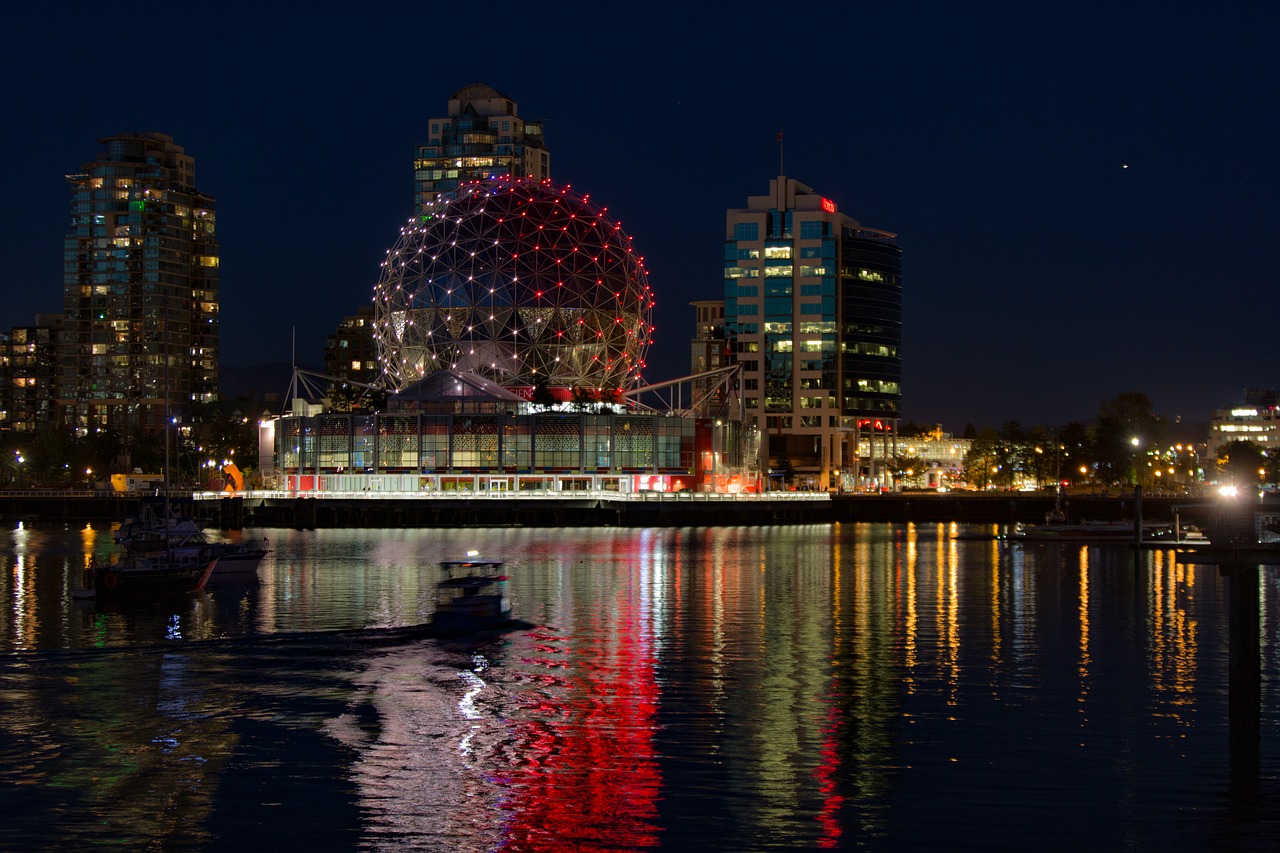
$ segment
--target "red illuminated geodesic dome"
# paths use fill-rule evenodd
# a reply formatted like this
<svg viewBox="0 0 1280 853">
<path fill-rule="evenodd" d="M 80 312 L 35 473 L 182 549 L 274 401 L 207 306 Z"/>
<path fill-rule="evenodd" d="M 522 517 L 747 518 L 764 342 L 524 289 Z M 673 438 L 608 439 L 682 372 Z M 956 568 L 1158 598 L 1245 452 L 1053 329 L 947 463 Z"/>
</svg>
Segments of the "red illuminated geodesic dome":
<svg viewBox="0 0 1280 853">
<path fill-rule="evenodd" d="M 643 261 L 620 226 L 584 196 L 547 181 L 503 177 L 467 184 L 441 198 L 401 229 L 400 237 L 383 262 L 380 279 L 374 290 L 374 335 L 384 371 L 396 389 L 403 389 L 440 368 L 474 372 L 508 387 L 546 385 L 612 390 L 634 387 L 639 381 L 652 331 L 650 319 L 654 302 Z"/>
</svg>

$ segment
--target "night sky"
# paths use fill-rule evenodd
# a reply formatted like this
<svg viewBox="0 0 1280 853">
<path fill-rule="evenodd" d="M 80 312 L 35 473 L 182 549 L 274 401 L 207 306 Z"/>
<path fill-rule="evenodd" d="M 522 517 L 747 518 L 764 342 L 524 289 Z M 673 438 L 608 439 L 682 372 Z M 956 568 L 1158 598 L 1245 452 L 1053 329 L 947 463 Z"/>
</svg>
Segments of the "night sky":
<svg viewBox="0 0 1280 853">
<path fill-rule="evenodd" d="M 1092 420 L 1100 401 L 1127 390 L 1147 393 L 1159 413 L 1197 422 L 1240 399 L 1245 388 L 1280 386 L 1276 365 L 1280 111 L 1280 8 L 1271 3 L 901 4 L 828 3 L 460 4 L 165 4 L 28 4 L 6 9 L 1 42 L 6 183 L 0 237 L 1 329 L 32 323 L 36 312 L 61 311 L 61 242 L 68 227 L 70 194 L 63 178 L 97 156 L 99 137 L 136 130 L 166 132 L 196 158 L 197 186 L 217 198 L 224 366 L 291 361 L 295 328 L 297 362 L 320 367 L 325 336 L 370 297 L 380 261 L 412 211 L 414 150 L 455 89 L 485 82 L 517 100 L 522 117 L 544 120 L 553 177 L 608 207 L 644 254 L 658 305 L 646 379 L 656 382 L 688 373 L 693 300 L 721 297 L 725 211 L 766 190 L 781 166 L 869 227 L 897 232 L 904 250 L 904 419 L 948 428 Z"/>
</svg>

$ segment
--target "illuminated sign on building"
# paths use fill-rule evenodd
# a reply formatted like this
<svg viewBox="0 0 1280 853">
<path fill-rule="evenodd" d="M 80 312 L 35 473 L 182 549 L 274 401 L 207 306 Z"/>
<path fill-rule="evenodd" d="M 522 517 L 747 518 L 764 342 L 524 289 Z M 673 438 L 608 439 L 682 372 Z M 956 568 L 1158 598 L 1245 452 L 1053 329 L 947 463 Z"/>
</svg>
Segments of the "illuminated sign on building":
<svg viewBox="0 0 1280 853">
<path fill-rule="evenodd" d="M 821 201 L 822 209 L 826 212 L 835 214 L 837 210 L 835 202 L 824 197 Z"/>
</svg>

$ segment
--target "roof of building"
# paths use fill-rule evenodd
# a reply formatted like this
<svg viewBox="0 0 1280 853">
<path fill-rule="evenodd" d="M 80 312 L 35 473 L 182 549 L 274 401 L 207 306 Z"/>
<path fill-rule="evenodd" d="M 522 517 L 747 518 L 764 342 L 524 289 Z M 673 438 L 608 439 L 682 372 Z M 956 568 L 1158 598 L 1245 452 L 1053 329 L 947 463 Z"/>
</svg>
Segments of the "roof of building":
<svg viewBox="0 0 1280 853">
<path fill-rule="evenodd" d="M 502 93 L 485 83 L 473 83 L 459 89 L 451 96 L 451 100 L 486 100 L 496 98 L 511 100 L 508 96 Z"/>
</svg>

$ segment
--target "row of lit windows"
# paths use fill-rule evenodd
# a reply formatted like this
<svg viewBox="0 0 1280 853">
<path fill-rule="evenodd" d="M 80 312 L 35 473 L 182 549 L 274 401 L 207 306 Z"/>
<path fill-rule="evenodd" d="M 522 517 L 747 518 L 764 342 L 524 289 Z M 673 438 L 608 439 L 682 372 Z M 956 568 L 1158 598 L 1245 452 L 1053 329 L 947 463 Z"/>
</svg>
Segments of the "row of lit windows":
<svg viewBox="0 0 1280 853">
<path fill-rule="evenodd" d="M 795 342 L 789 339 L 773 340 L 770 349 L 775 352 L 792 352 L 794 347 L 795 351 L 805 352 L 833 352 L 835 348 L 835 342 L 831 340 L 806 340 Z"/>
<path fill-rule="evenodd" d="M 846 380 L 845 385 L 847 389 L 856 390 L 861 393 L 900 394 L 900 383 L 892 380 L 858 379 L 856 380 Z"/>
<path fill-rule="evenodd" d="M 889 345 L 862 341 L 856 342 L 847 342 L 842 345 L 842 352 L 853 355 L 863 355 L 894 358 L 898 356 L 898 347 Z"/>
<path fill-rule="evenodd" d="M 759 278 L 761 273 L 759 268 L 745 267 L 734 265 L 725 266 L 724 277 L 729 280 L 743 278 Z M 790 265 L 765 266 L 764 273 L 765 278 L 792 278 L 796 269 Z M 822 277 L 831 275 L 834 271 L 828 266 L 800 265 L 799 270 L 799 277 Z"/>
<path fill-rule="evenodd" d="M 875 270 L 871 270 L 863 268 L 843 268 L 841 274 L 843 278 L 855 278 L 862 281 L 878 283 L 889 283 L 894 284 L 898 283 L 898 276 Z"/>
<path fill-rule="evenodd" d="M 1235 433 L 1250 433 L 1273 432 L 1277 430 L 1276 424 L 1233 424 L 1225 423 L 1216 426 L 1220 432 Z"/>
</svg>

